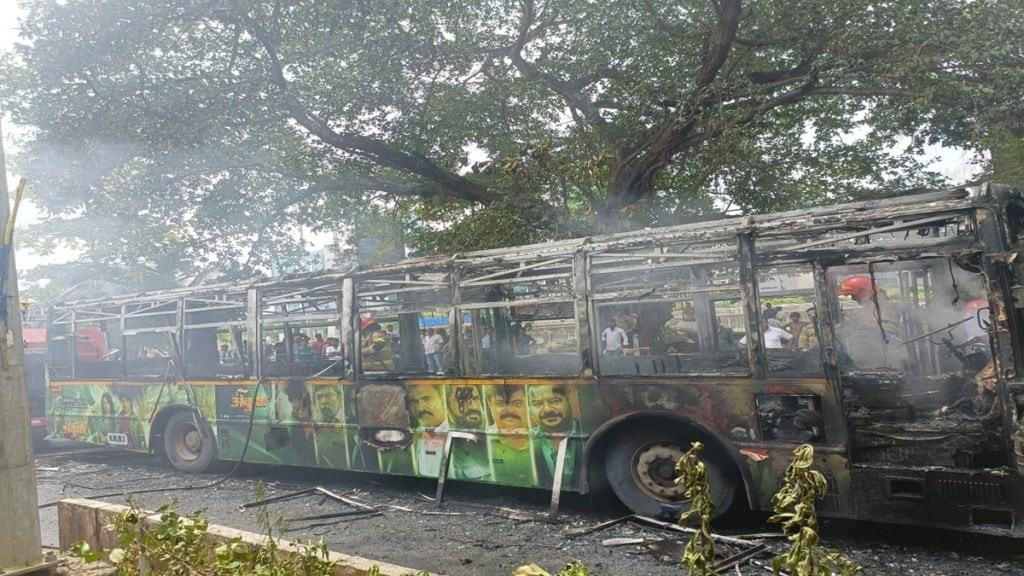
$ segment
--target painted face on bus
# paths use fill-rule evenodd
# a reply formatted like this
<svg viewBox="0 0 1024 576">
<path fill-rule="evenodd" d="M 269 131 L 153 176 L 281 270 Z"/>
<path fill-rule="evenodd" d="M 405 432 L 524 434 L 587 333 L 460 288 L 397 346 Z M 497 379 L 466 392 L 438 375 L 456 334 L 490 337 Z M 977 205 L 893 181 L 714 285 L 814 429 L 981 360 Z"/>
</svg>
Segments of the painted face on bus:
<svg viewBox="0 0 1024 576">
<path fill-rule="evenodd" d="M 128 416 L 133 415 L 133 408 L 132 401 L 130 398 L 122 396 L 120 399 L 122 408 L 120 414 L 124 416 Z"/>
<path fill-rule="evenodd" d="M 447 397 L 447 403 L 449 418 L 455 428 L 464 429 L 481 429 L 484 423 L 482 400 L 478 386 L 449 386 Z"/>
<path fill-rule="evenodd" d="M 409 411 L 416 419 L 420 428 L 437 428 L 445 419 L 445 412 L 439 386 L 426 385 L 410 386 L 409 391 Z"/>
<path fill-rule="evenodd" d="M 304 393 L 299 398 L 288 398 L 292 408 L 292 417 L 295 421 L 308 423 L 313 421 L 313 415 L 312 402 L 308 393 Z"/>
<path fill-rule="evenodd" d="M 339 421 L 342 410 L 342 396 L 340 388 L 336 386 L 328 386 L 315 389 L 314 400 L 315 418 L 317 422 L 326 423 Z"/>
<path fill-rule="evenodd" d="M 564 432 L 569 430 L 571 424 L 570 407 L 567 396 L 566 387 L 562 385 L 552 386 L 534 386 L 529 388 L 529 406 L 531 421 L 545 432 Z"/>
<path fill-rule="evenodd" d="M 104 416 L 113 416 L 115 413 L 115 408 L 113 399 L 110 394 L 105 392 L 101 398 L 101 414 Z"/>
<path fill-rule="evenodd" d="M 527 410 L 524 392 L 522 387 L 512 386 L 493 386 L 488 397 L 488 406 L 492 419 L 501 432 L 516 432 L 525 430 L 527 426 Z"/>
</svg>

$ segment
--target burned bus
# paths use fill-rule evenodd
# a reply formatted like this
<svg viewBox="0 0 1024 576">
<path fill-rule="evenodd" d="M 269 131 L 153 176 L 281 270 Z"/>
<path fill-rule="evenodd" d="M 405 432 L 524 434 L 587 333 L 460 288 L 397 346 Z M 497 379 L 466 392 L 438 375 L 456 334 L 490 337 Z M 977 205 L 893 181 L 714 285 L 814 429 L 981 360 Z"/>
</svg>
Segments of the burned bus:
<svg viewBox="0 0 1024 576">
<path fill-rule="evenodd" d="M 181 470 L 199 472 L 218 459 L 416 476 L 584 492 L 607 484 L 628 507 L 641 514 L 675 519 L 689 504 L 674 481 L 674 464 L 694 440 L 703 442 L 713 498 L 720 514 L 734 504 L 767 511 L 795 447 L 810 443 L 830 488 L 818 511 L 827 516 L 932 526 L 1011 536 L 1024 536 L 1024 350 L 1022 346 L 1024 198 L 1013 188 L 986 184 L 848 204 L 406 261 L 376 266 L 64 303 L 52 308 L 47 332 L 50 373 L 48 411 L 52 434 L 159 454 Z M 107 352 L 99 359 L 74 354 L 76 336 L 86 330 L 102 335 Z"/>
</svg>

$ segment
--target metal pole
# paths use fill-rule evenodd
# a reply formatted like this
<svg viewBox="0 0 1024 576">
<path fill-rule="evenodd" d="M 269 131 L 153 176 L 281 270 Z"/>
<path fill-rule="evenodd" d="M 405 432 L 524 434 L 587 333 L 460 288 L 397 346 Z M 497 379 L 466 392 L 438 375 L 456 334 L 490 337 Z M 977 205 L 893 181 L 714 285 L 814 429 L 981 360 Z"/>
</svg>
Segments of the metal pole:
<svg viewBox="0 0 1024 576">
<path fill-rule="evenodd" d="M 0 287 L 0 293 L 5 305 L 0 312 L 0 526 L 0 573 L 22 572 L 43 564 L 34 461 L 31 441 L 28 396 L 24 366 L 24 350 L 12 236 L 13 220 L 10 216 L 10 201 L 7 183 L 2 128 L 0 126 L 0 251 L 7 251 L 5 282 Z"/>
</svg>

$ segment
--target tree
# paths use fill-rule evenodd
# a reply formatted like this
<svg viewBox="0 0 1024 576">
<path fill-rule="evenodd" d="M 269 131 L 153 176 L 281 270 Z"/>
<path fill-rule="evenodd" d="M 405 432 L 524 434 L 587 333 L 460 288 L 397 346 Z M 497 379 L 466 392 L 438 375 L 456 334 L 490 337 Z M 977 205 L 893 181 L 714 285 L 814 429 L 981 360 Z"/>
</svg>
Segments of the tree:
<svg viewBox="0 0 1024 576">
<path fill-rule="evenodd" d="M 539 0 L 459 2 L 451 0 L 217 1 L 90 1 L 27 0 L 22 45 L 6 59 L 4 101 L 19 122 L 35 127 L 22 166 L 45 187 L 38 198 L 52 213 L 96 227 L 97 218 L 116 216 L 139 232 L 137 252 L 147 259 L 151 242 L 171 237 L 179 261 L 214 266 L 228 276 L 253 274 L 296 246 L 290 231 L 301 226 L 332 230 L 368 210 L 390 212 L 416 230 L 420 249 L 449 251 L 632 226 L 670 223 L 729 208 L 749 212 L 817 204 L 938 183 L 938 176 L 923 170 L 916 157 L 929 142 L 981 148 L 989 129 L 1020 114 L 1024 56 L 1014 40 L 1024 21 L 1024 6 L 1014 0 L 843 0 L 813 4 L 796 0 L 607 0 Z M 477 233 L 460 233 L 461 222 Z"/>
</svg>

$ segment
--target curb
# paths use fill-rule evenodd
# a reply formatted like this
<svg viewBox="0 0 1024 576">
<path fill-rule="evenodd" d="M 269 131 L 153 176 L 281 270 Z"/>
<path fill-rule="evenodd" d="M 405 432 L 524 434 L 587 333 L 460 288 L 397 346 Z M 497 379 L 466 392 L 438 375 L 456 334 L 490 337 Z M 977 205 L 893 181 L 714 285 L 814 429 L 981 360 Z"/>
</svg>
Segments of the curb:
<svg viewBox="0 0 1024 576">
<path fill-rule="evenodd" d="M 76 541 L 85 540 L 93 550 L 108 550 L 121 546 L 115 533 L 104 529 L 117 514 L 129 509 L 129 506 L 112 504 L 86 499 L 65 499 L 58 503 L 59 542 L 61 550 L 69 550 Z M 335 576 L 365 576 L 375 565 L 379 570 L 380 576 L 405 576 L 417 574 L 417 570 L 346 554 L 329 552 L 329 560 L 339 562 L 334 572 Z M 207 538 L 214 542 L 222 542 L 237 538 L 249 544 L 262 545 L 268 539 L 263 535 L 222 526 L 210 524 L 208 529 Z M 159 523 L 159 515 L 154 514 L 146 517 L 146 522 L 155 525 Z"/>
</svg>

